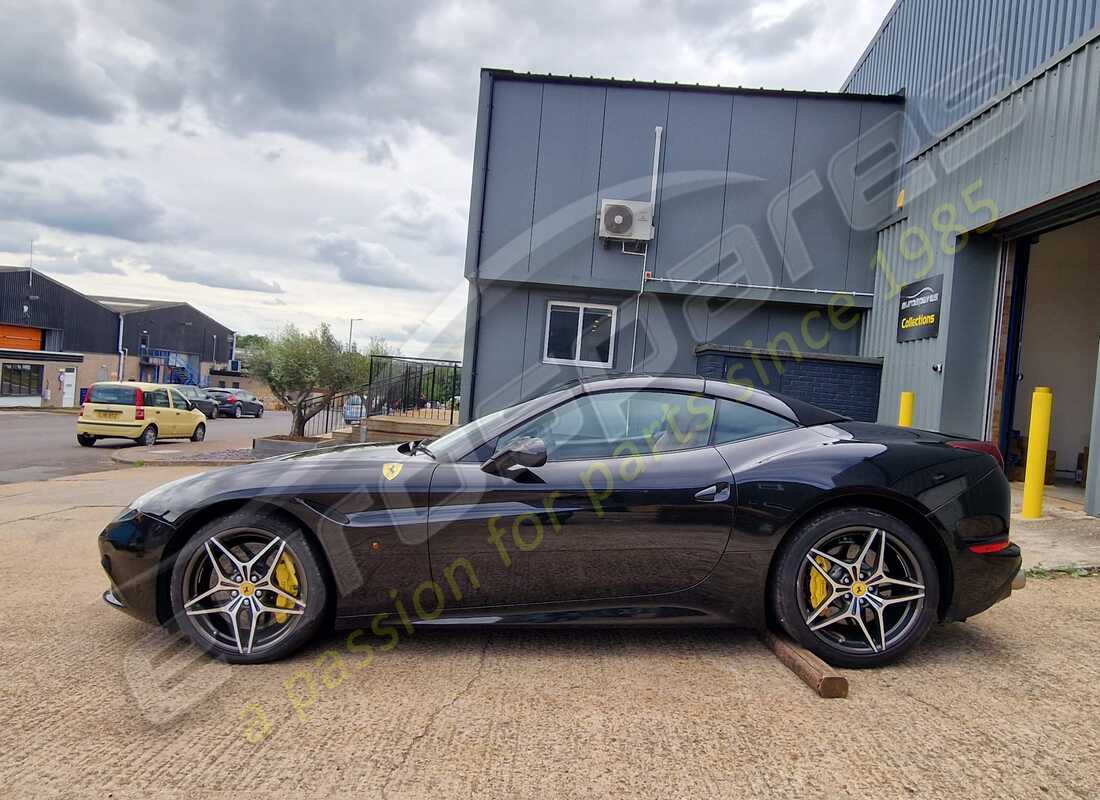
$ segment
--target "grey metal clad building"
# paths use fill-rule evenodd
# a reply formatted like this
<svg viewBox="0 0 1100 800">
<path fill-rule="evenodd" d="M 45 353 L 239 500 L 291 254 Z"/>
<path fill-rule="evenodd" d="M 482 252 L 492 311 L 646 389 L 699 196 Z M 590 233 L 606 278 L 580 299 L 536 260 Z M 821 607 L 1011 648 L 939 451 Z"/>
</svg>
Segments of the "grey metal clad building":
<svg viewBox="0 0 1100 800">
<path fill-rule="evenodd" d="M 641 370 L 697 372 L 779 389 L 858 417 L 895 422 L 900 391 L 916 392 L 916 425 L 999 441 L 1014 474 L 1025 450 L 1031 395 L 1036 386 L 1052 387 L 1055 410 L 1049 456 L 1058 483 L 1081 486 L 1089 513 L 1100 514 L 1100 392 L 1097 388 L 1100 310 L 1100 0 L 897 0 L 838 95 L 482 72 L 465 274 L 470 281 L 462 410 L 468 418 L 507 405 L 580 373 Z"/>
<path fill-rule="evenodd" d="M 861 342 L 861 354 L 883 360 L 879 418 L 892 422 L 900 390 L 917 393 L 917 425 L 995 439 L 1014 462 L 1020 459 L 1028 426 L 1031 395 L 1036 386 L 1052 387 L 1055 408 L 1049 455 L 1058 483 L 1086 483 L 1086 509 L 1100 514 L 1100 422 L 1097 366 L 1100 332 L 1100 104 L 1100 3 L 1095 0 L 974 0 L 964 3 L 898 0 L 844 86 L 859 91 L 903 91 L 907 99 L 899 187 L 906 192 L 904 206 L 880 226 L 874 299 Z M 899 308 L 912 282 L 935 277 L 943 283 L 938 335 L 899 342 Z"/>
<path fill-rule="evenodd" d="M 498 409 L 583 373 L 614 371 L 705 372 L 779 389 L 803 387 L 801 393 L 872 420 L 877 412 L 879 361 L 860 357 L 861 312 L 871 304 L 875 224 L 891 212 L 894 196 L 890 173 L 897 159 L 899 97 L 776 91 L 518 74 L 498 69 L 482 72 L 466 269 L 470 290 L 462 408 L 468 418 Z M 873 192 L 857 186 L 858 163 L 885 168 L 886 183 Z M 609 204 L 630 209 L 629 223 L 604 214 Z M 631 231 L 609 229 L 633 224 Z"/>
</svg>

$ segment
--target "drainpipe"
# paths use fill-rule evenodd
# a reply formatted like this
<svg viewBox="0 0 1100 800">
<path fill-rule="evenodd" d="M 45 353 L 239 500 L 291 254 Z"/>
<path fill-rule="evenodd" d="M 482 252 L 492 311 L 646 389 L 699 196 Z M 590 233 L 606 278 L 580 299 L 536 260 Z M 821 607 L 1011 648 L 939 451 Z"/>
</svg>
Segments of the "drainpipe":
<svg viewBox="0 0 1100 800">
<path fill-rule="evenodd" d="M 643 258 L 639 289 L 636 298 L 636 310 L 633 331 L 630 370 L 632 374 L 635 369 L 635 360 L 641 301 L 645 286 L 648 255 L 649 248 L 655 240 L 656 233 L 655 228 L 653 238 L 646 242 Z M 652 170 L 651 193 L 651 219 L 656 221 L 656 203 L 663 128 L 658 125 L 655 129 L 655 141 Z"/>
<path fill-rule="evenodd" d="M 123 347 L 124 327 L 124 315 L 120 313 L 119 316 L 117 350 L 119 358 L 118 365 L 118 381 L 124 380 L 124 369 L 125 365 L 126 351 Z"/>
</svg>

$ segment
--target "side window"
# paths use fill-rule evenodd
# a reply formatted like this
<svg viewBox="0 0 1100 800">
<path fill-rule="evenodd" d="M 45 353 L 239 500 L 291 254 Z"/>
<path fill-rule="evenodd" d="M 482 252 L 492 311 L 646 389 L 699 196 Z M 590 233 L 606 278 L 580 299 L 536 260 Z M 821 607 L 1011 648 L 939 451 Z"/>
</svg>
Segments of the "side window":
<svg viewBox="0 0 1100 800">
<path fill-rule="evenodd" d="M 795 428 L 796 424 L 784 418 L 758 408 L 738 402 L 722 399 L 718 401 L 714 440 L 715 445 L 746 439 L 762 435 Z"/>
<path fill-rule="evenodd" d="M 149 391 L 144 393 L 144 402 L 146 406 L 169 408 L 168 394 L 166 390 L 161 389 Z"/>
<path fill-rule="evenodd" d="M 177 408 L 187 408 L 187 401 L 180 391 L 173 389 L 170 391 L 172 398 L 172 404 Z"/>
<path fill-rule="evenodd" d="M 546 444 L 549 461 L 625 457 L 701 447 L 708 444 L 714 413 L 714 399 L 685 394 L 639 390 L 601 393 L 577 398 L 542 414 L 501 436 L 497 444 L 498 451 L 518 438 L 529 436 L 541 438 Z"/>
<path fill-rule="evenodd" d="M 606 367 L 612 366 L 613 359 L 616 310 L 614 306 L 551 301 L 547 308 L 543 361 L 548 363 Z"/>
</svg>

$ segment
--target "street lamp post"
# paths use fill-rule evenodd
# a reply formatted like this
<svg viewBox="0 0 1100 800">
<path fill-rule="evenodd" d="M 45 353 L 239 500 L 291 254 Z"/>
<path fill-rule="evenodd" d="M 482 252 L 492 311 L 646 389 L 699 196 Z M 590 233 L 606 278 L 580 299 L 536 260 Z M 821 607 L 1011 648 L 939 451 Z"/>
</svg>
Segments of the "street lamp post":
<svg viewBox="0 0 1100 800">
<path fill-rule="evenodd" d="M 355 322 L 359 321 L 363 321 L 363 318 L 352 318 L 349 322 L 349 329 L 348 348 L 349 352 L 352 348 L 353 340 L 353 331 Z"/>
</svg>

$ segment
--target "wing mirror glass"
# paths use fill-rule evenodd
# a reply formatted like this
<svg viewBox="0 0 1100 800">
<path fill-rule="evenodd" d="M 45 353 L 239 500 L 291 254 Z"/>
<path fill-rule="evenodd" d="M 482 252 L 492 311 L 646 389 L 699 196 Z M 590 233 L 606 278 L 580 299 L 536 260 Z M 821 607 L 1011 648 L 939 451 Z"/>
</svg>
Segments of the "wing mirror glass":
<svg viewBox="0 0 1100 800">
<path fill-rule="evenodd" d="M 522 437 L 509 443 L 507 447 L 494 453 L 482 466 L 483 470 L 491 474 L 502 475 L 515 467 L 530 468 L 543 466 L 547 460 L 547 451 L 544 441 L 537 437 Z"/>
</svg>

